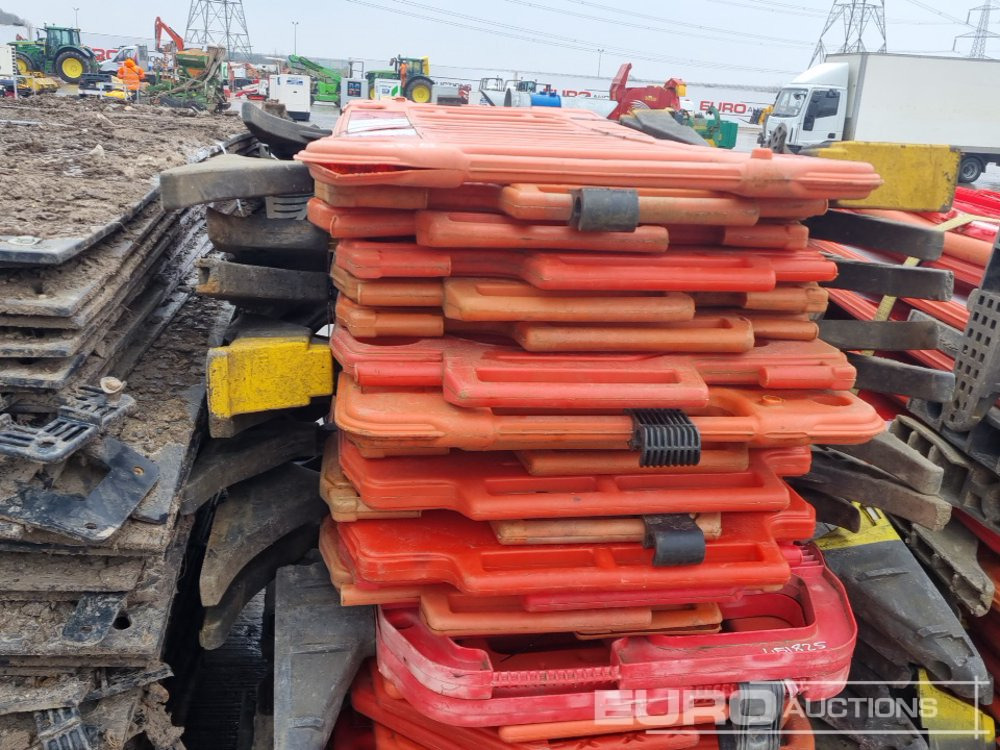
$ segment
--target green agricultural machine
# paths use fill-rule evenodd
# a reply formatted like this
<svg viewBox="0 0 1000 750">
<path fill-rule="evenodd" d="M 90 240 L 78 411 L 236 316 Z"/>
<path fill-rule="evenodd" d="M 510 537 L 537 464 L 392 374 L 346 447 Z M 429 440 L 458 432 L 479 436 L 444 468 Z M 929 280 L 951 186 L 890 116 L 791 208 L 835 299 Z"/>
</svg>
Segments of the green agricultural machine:
<svg viewBox="0 0 1000 750">
<path fill-rule="evenodd" d="M 40 31 L 36 40 L 20 40 L 11 43 L 15 49 L 19 74 L 28 75 L 34 71 L 57 76 L 67 83 L 77 84 L 85 74 L 100 72 L 95 53 L 89 48 L 81 45 L 79 29 L 55 26 L 45 26 L 44 31 Z"/>
<path fill-rule="evenodd" d="M 326 67 L 305 57 L 292 54 L 288 56 L 288 64 L 292 72 L 304 75 L 309 75 L 312 79 L 312 94 L 315 101 L 328 102 L 340 105 L 340 98 L 341 80 L 343 75 L 341 71 Z"/>
<path fill-rule="evenodd" d="M 431 102 L 434 82 L 430 77 L 430 68 L 429 57 L 411 58 L 398 56 L 389 61 L 393 69 L 377 70 L 369 71 L 365 74 L 369 85 L 369 98 L 375 98 L 375 83 L 376 79 L 399 78 L 401 66 L 405 63 L 407 67 L 406 81 L 402 89 L 401 94 L 411 101 L 422 103 Z"/>
</svg>

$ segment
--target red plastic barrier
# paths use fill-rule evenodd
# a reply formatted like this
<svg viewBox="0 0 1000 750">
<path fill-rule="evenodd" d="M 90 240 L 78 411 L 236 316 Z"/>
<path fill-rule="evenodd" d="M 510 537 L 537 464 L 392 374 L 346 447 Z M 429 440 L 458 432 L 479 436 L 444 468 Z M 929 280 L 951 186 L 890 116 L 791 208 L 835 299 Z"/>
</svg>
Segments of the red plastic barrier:
<svg viewBox="0 0 1000 750">
<path fill-rule="evenodd" d="M 639 194 L 639 221 L 645 224 L 687 224 L 725 226 L 751 226 L 762 218 L 783 218 L 800 219 L 821 214 L 827 210 L 827 202 L 823 200 L 755 200 L 704 191 L 676 189 L 640 189 Z M 501 211 L 517 219 L 535 221 L 569 221 L 573 206 L 573 192 L 578 186 L 515 184 L 503 188 L 498 204 Z"/>
<path fill-rule="evenodd" d="M 507 453 L 458 453 L 442 456 L 402 457 L 366 460 L 351 442 L 341 437 L 339 455 L 335 441 L 328 440 L 324 462 L 324 474 L 338 474 L 338 465 L 358 492 L 363 503 L 372 509 L 422 511 L 445 508 L 479 520 L 604 516 L 629 516 L 646 514 L 733 511 L 774 511 L 786 508 L 790 501 L 789 488 L 779 477 L 800 475 L 809 471 L 810 453 L 807 447 L 753 451 L 750 466 L 746 471 L 717 474 L 661 474 L 561 476 L 537 477 L 529 475 L 515 455 Z"/>
<path fill-rule="evenodd" d="M 576 323 L 461 321 L 448 319 L 429 308 L 377 308 L 360 305 L 346 296 L 339 296 L 335 308 L 336 323 L 356 338 L 403 337 L 439 337 L 446 332 L 478 338 L 499 337 L 511 339 L 527 351 L 548 352 L 611 352 L 634 351 L 676 352 L 745 352 L 754 346 L 754 324 L 759 321 L 761 325 L 760 335 L 765 338 L 793 338 L 810 340 L 816 337 L 816 325 L 810 321 L 795 319 L 793 314 L 770 315 L 758 312 L 713 310 L 713 315 L 696 315 L 692 320 L 664 323 Z"/>
<path fill-rule="evenodd" d="M 617 587 L 593 591 L 567 590 L 565 586 L 555 590 L 536 593 L 485 597 L 487 601 L 499 602 L 497 606 L 507 608 L 518 607 L 531 614 L 572 613 L 575 618 L 582 612 L 601 611 L 609 629 L 617 627 L 623 617 L 634 617 L 637 609 L 642 610 L 647 622 L 652 623 L 653 613 L 679 605 L 716 604 L 726 601 L 736 601 L 749 593 L 774 590 L 776 586 L 747 587 L 734 582 L 721 585 L 701 585 L 683 589 L 659 588 L 628 590 Z M 324 524 L 320 535 L 319 548 L 330 571 L 333 584 L 337 587 L 344 606 L 367 605 L 416 606 L 426 599 L 442 593 L 465 607 L 469 601 L 483 602 L 484 595 L 464 593 L 447 584 L 404 584 L 372 583 L 359 576 L 349 556 L 342 549 L 336 529 L 338 525 L 329 519 Z M 800 565 L 806 557 L 800 546 L 782 543 L 780 553 L 791 566 Z"/>
<path fill-rule="evenodd" d="M 491 406 L 563 408 L 617 408 L 705 406 L 708 402 L 708 385 L 746 385 L 777 388 L 798 388 L 846 390 L 853 387 L 855 372 L 842 352 L 819 340 L 804 342 L 769 341 L 741 354 L 554 354 L 525 352 L 518 349 L 453 337 L 413 339 L 355 339 L 345 328 L 337 328 L 331 339 L 332 352 L 344 370 L 363 387 L 441 387 L 446 400 L 460 406 Z"/>
<path fill-rule="evenodd" d="M 683 603 L 660 603 L 630 607 L 595 607 L 573 610 L 527 611 L 518 596 L 480 596 L 465 594 L 448 585 L 428 585 L 416 587 L 387 586 L 376 589 L 357 585 L 348 564 L 343 562 L 338 552 L 336 535 L 325 530 L 320 537 L 320 551 L 344 606 L 372 605 L 419 607 L 422 617 L 432 631 L 453 636 L 528 633 L 575 633 L 577 638 L 586 639 L 656 632 L 717 632 L 722 620 L 721 610 L 715 602 Z M 334 525 L 327 519 L 326 526 Z"/>
<path fill-rule="evenodd" d="M 610 252 L 636 252 L 659 253 L 670 247 L 715 245 L 777 249 L 804 249 L 808 242 L 808 230 L 801 224 L 761 224 L 749 227 L 714 227 L 690 225 L 678 225 L 667 228 L 657 225 L 641 225 L 633 232 L 581 232 L 563 224 L 530 224 L 498 215 L 481 213 L 420 211 L 416 216 L 416 238 L 418 244 L 429 247 L 472 248 L 583 250 Z"/>
<path fill-rule="evenodd" d="M 807 313 L 825 312 L 828 300 L 827 291 L 814 283 L 781 285 L 764 291 L 734 292 L 692 292 L 690 296 L 679 292 L 604 290 L 542 290 L 523 281 L 499 278 L 391 279 L 360 279 L 339 266 L 333 266 L 331 276 L 338 291 L 360 305 L 382 307 L 443 307 L 447 317 L 458 320 L 528 320 L 535 315 L 539 320 L 589 321 L 593 322 L 683 320 L 692 317 L 695 303 L 701 309 L 729 307 L 752 311 Z"/>
<path fill-rule="evenodd" d="M 308 163 L 314 179 L 337 185 L 397 185 L 454 189 L 465 183 L 524 183 L 698 189 L 712 190 L 754 197 L 785 198 L 864 198 L 882 182 L 870 164 L 774 154 L 768 149 L 757 149 L 748 154 L 666 143 L 637 132 L 630 132 L 594 113 L 558 108 L 522 108 L 444 107 L 387 101 L 356 103 L 339 118 L 334 136 L 312 142 L 294 158 Z"/>
<path fill-rule="evenodd" d="M 508 414 L 483 407 L 463 408 L 447 403 L 439 392 L 415 389 L 372 389 L 364 392 L 346 373 L 340 373 L 334 411 L 336 424 L 368 455 L 391 455 L 398 450 L 457 448 L 465 450 L 628 450 L 634 429 L 632 418 L 625 414 Z M 689 410 L 689 416 L 705 443 L 746 443 L 755 447 L 778 447 L 814 444 L 859 444 L 884 431 L 884 422 L 870 406 L 848 391 L 762 391 L 717 387 L 711 388 L 709 407 Z"/>
<path fill-rule="evenodd" d="M 415 230 L 415 213 L 408 211 L 391 211 L 380 209 L 348 209 L 331 207 L 314 197 L 309 200 L 307 206 L 307 217 L 310 222 L 335 238 L 405 237 L 414 235 Z"/>
<path fill-rule="evenodd" d="M 446 279 L 442 282 L 419 280 L 366 281 L 357 279 L 341 269 L 334 269 L 333 278 L 339 291 L 353 301 L 365 306 L 418 307 L 439 307 L 447 318 L 455 320 L 497 322 L 536 321 L 609 323 L 643 323 L 688 321 L 693 317 L 695 306 L 691 296 L 678 292 L 648 293 L 644 292 L 564 291 L 541 290 L 518 280 L 471 278 Z M 762 297 L 761 305 L 773 298 L 787 307 L 803 306 L 815 296 L 806 288 L 792 287 L 786 290 L 753 293 Z"/>
<path fill-rule="evenodd" d="M 418 244 L 430 247 L 526 249 L 558 249 L 582 251 L 662 253 L 667 249 L 669 242 L 668 231 L 665 227 L 650 225 L 639 226 L 634 232 L 582 232 L 563 224 L 532 224 L 518 221 L 499 215 L 480 213 L 421 211 L 416 214 L 416 238 Z"/>
<path fill-rule="evenodd" d="M 720 687 L 750 680 L 788 680 L 801 683 L 806 697 L 814 701 L 836 695 L 846 679 L 857 632 L 846 595 L 836 578 L 821 565 L 800 569 L 780 593 L 751 595 L 722 607 L 723 616 L 733 624 L 729 632 L 696 635 L 627 637 L 589 648 L 540 650 L 517 654 L 500 653 L 483 640 L 462 644 L 429 631 L 414 610 L 380 610 L 378 622 L 378 666 L 398 691 L 418 712 L 435 720 L 458 726 L 486 726 L 554 721 L 592 720 L 599 700 L 624 700 L 623 694 L 608 691 L 645 689 L 648 700 L 680 700 L 679 691 L 700 686 Z M 752 629 L 741 629 L 744 620 Z"/>
<path fill-rule="evenodd" d="M 620 732 L 588 737 L 580 740 L 540 740 L 527 743 L 509 743 L 501 739 L 496 729 L 461 727 L 443 724 L 425 716 L 404 700 L 391 696 L 384 678 L 373 664 L 362 669 L 352 686 L 351 701 L 355 709 L 379 724 L 387 727 L 433 750 L 470 750 L 477 748 L 484 750 L 615 750 L 626 746 L 635 750 L 680 750 L 697 746 L 700 739 L 697 730 L 674 734 L 637 731 L 626 735 Z"/>
<path fill-rule="evenodd" d="M 369 242 L 361 240 L 344 240 L 338 244 L 335 255 L 336 265 L 358 278 L 428 278 L 478 276 L 519 278 L 541 289 L 664 291 L 765 291 L 773 288 L 777 282 L 817 282 L 833 280 L 837 273 L 836 265 L 811 247 L 800 251 L 781 251 L 751 248 L 692 247 L 657 255 L 571 253 L 552 251 L 541 252 L 502 250 L 484 250 L 473 253 L 463 249 L 429 248 L 406 242 Z"/>
<path fill-rule="evenodd" d="M 788 509 L 771 513 L 727 513 L 720 538 L 706 541 L 705 561 L 696 565 L 652 567 L 654 550 L 630 543 L 504 546 L 498 542 L 488 523 L 478 522 L 448 511 L 429 511 L 414 519 L 385 519 L 338 524 L 337 529 L 344 558 L 356 575 L 356 582 L 363 581 L 373 585 L 426 584 L 448 583 L 469 594 L 510 596 L 554 591 L 571 581 L 575 591 L 633 590 L 737 586 L 749 589 L 783 585 L 787 580 L 790 570 L 778 543 L 810 538 L 815 517 L 812 507 L 791 490 Z"/>
</svg>

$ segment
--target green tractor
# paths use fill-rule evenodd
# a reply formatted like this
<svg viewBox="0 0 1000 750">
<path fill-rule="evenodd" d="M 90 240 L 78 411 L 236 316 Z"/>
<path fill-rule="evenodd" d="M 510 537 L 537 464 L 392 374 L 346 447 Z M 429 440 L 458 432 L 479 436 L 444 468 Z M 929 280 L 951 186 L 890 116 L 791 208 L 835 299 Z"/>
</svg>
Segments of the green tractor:
<svg viewBox="0 0 1000 750">
<path fill-rule="evenodd" d="M 375 95 L 375 83 L 376 79 L 400 78 L 402 65 L 407 65 L 406 79 L 400 92 L 405 98 L 418 103 L 431 103 L 434 81 L 429 77 L 430 71 L 429 57 L 415 58 L 408 58 L 400 55 L 390 60 L 392 70 L 377 70 L 369 71 L 365 74 L 369 85 L 369 98 L 374 99 Z"/>
<path fill-rule="evenodd" d="M 95 53 L 89 48 L 81 45 L 79 29 L 54 26 L 44 26 L 44 35 L 40 31 L 36 40 L 19 40 L 12 43 L 15 49 L 19 74 L 27 75 L 34 71 L 57 76 L 67 83 L 78 83 L 84 74 L 100 72 Z"/>
</svg>

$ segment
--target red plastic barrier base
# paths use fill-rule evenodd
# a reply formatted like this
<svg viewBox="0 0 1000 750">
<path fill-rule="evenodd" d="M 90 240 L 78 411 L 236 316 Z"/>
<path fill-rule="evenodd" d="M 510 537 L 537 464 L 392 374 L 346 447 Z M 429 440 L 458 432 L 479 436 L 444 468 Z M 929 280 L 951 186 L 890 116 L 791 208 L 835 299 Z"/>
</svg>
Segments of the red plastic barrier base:
<svg viewBox="0 0 1000 750">
<path fill-rule="evenodd" d="M 350 441 L 341 437 L 339 449 L 336 440 L 328 440 L 324 461 L 324 475 L 338 475 L 340 468 L 358 492 L 363 503 L 373 509 L 402 511 L 453 510 L 475 520 L 515 520 L 535 518 L 575 518 L 669 513 L 764 512 L 783 510 L 790 504 L 789 488 L 779 477 L 801 475 L 809 470 L 811 453 L 807 447 L 754 451 L 746 471 L 711 474 L 641 474 L 558 476 L 531 476 L 512 453 L 455 453 L 443 456 L 366 459 Z"/>
<path fill-rule="evenodd" d="M 358 579 L 374 585 L 424 584 L 447 583 L 468 593 L 484 595 L 523 595 L 557 591 L 572 580 L 575 593 L 610 590 L 631 591 L 658 589 L 676 590 L 732 586 L 757 589 L 785 584 L 790 569 L 779 543 L 810 538 L 816 518 L 812 507 L 791 490 L 789 508 L 772 513 L 729 513 L 724 516 L 721 537 L 706 541 L 704 563 L 654 568 L 652 551 L 637 543 L 569 544 L 506 546 L 499 543 L 489 523 L 473 521 L 450 511 L 427 511 L 418 518 L 369 520 L 338 524 L 335 532 L 327 527 L 323 532 L 338 534 L 342 556 L 355 572 Z"/>
<path fill-rule="evenodd" d="M 532 651 L 523 651 L 517 641 L 454 640 L 431 633 L 412 609 L 379 610 L 378 647 L 379 669 L 419 712 L 437 721 L 462 726 L 490 726 L 554 721 L 593 720 L 599 700 L 622 700 L 622 691 L 645 690 L 647 699 L 678 701 L 678 692 L 702 686 L 724 687 L 751 680 L 791 680 L 799 683 L 807 700 L 818 700 L 836 695 L 847 678 L 857 630 L 841 583 L 815 557 L 815 564 L 798 568 L 792 580 L 780 593 L 751 595 L 721 608 L 731 627 L 725 632 L 701 635 L 628 637 L 601 644 L 594 642 L 566 651 L 557 639 L 549 642 L 536 639 Z"/>
<path fill-rule="evenodd" d="M 338 244 L 335 255 L 336 265 L 360 279 L 397 278 L 496 277 L 518 278 L 542 289 L 579 290 L 687 291 L 767 291 L 779 283 L 830 281 L 836 277 L 836 264 L 821 255 L 815 247 L 799 251 L 744 248 L 691 247 L 658 255 L 577 253 L 552 251 L 476 250 L 425 247 L 409 242 L 371 242 L 359 240 L 344 240 Z"/>
<path fill-rule="evenodd" d="M 348 374 L 363 387 L 441 387 L 446 401 L 460 406 L 517 407 L 543 407 L 555 409 L 645 408 L 704 407 L 709 401 L 709 385 L 725 385 L 844 390 L 854 386 L 855 371 L 842 352 L 819 340 L 807 342 L 768 341 L 742 354 L 569 354 L 530 353 L 514 348 L 449 336 L 414 340 L 385 338 L 360 340 L 338 327 L 330 340 L 334 356 Z"/>
</svg>

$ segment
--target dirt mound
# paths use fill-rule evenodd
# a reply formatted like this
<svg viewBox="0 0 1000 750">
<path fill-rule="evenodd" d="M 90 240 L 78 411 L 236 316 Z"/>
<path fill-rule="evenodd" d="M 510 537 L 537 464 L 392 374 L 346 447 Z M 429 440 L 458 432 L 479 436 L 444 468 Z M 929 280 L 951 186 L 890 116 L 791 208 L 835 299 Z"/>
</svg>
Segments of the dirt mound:
<svg viewBox="0 0 1000 750">
<path fill-rule="evenodd" d="M 0 235 L 29 235 L 45 238 L 82 236 L 115 219 L 155 186 L 155 178 L 161 170 L 186 163 L 199 149 L 215 144 L 244 129 L 242 122 L 233 115 L 194 114 L 143 104 L 128 105 L 98 100 L 56 96 L 41 96 L 17 101 L 0 99 L 0 174 L 5 175 L 5 189 L 0 192 Z"/>
</svg>

